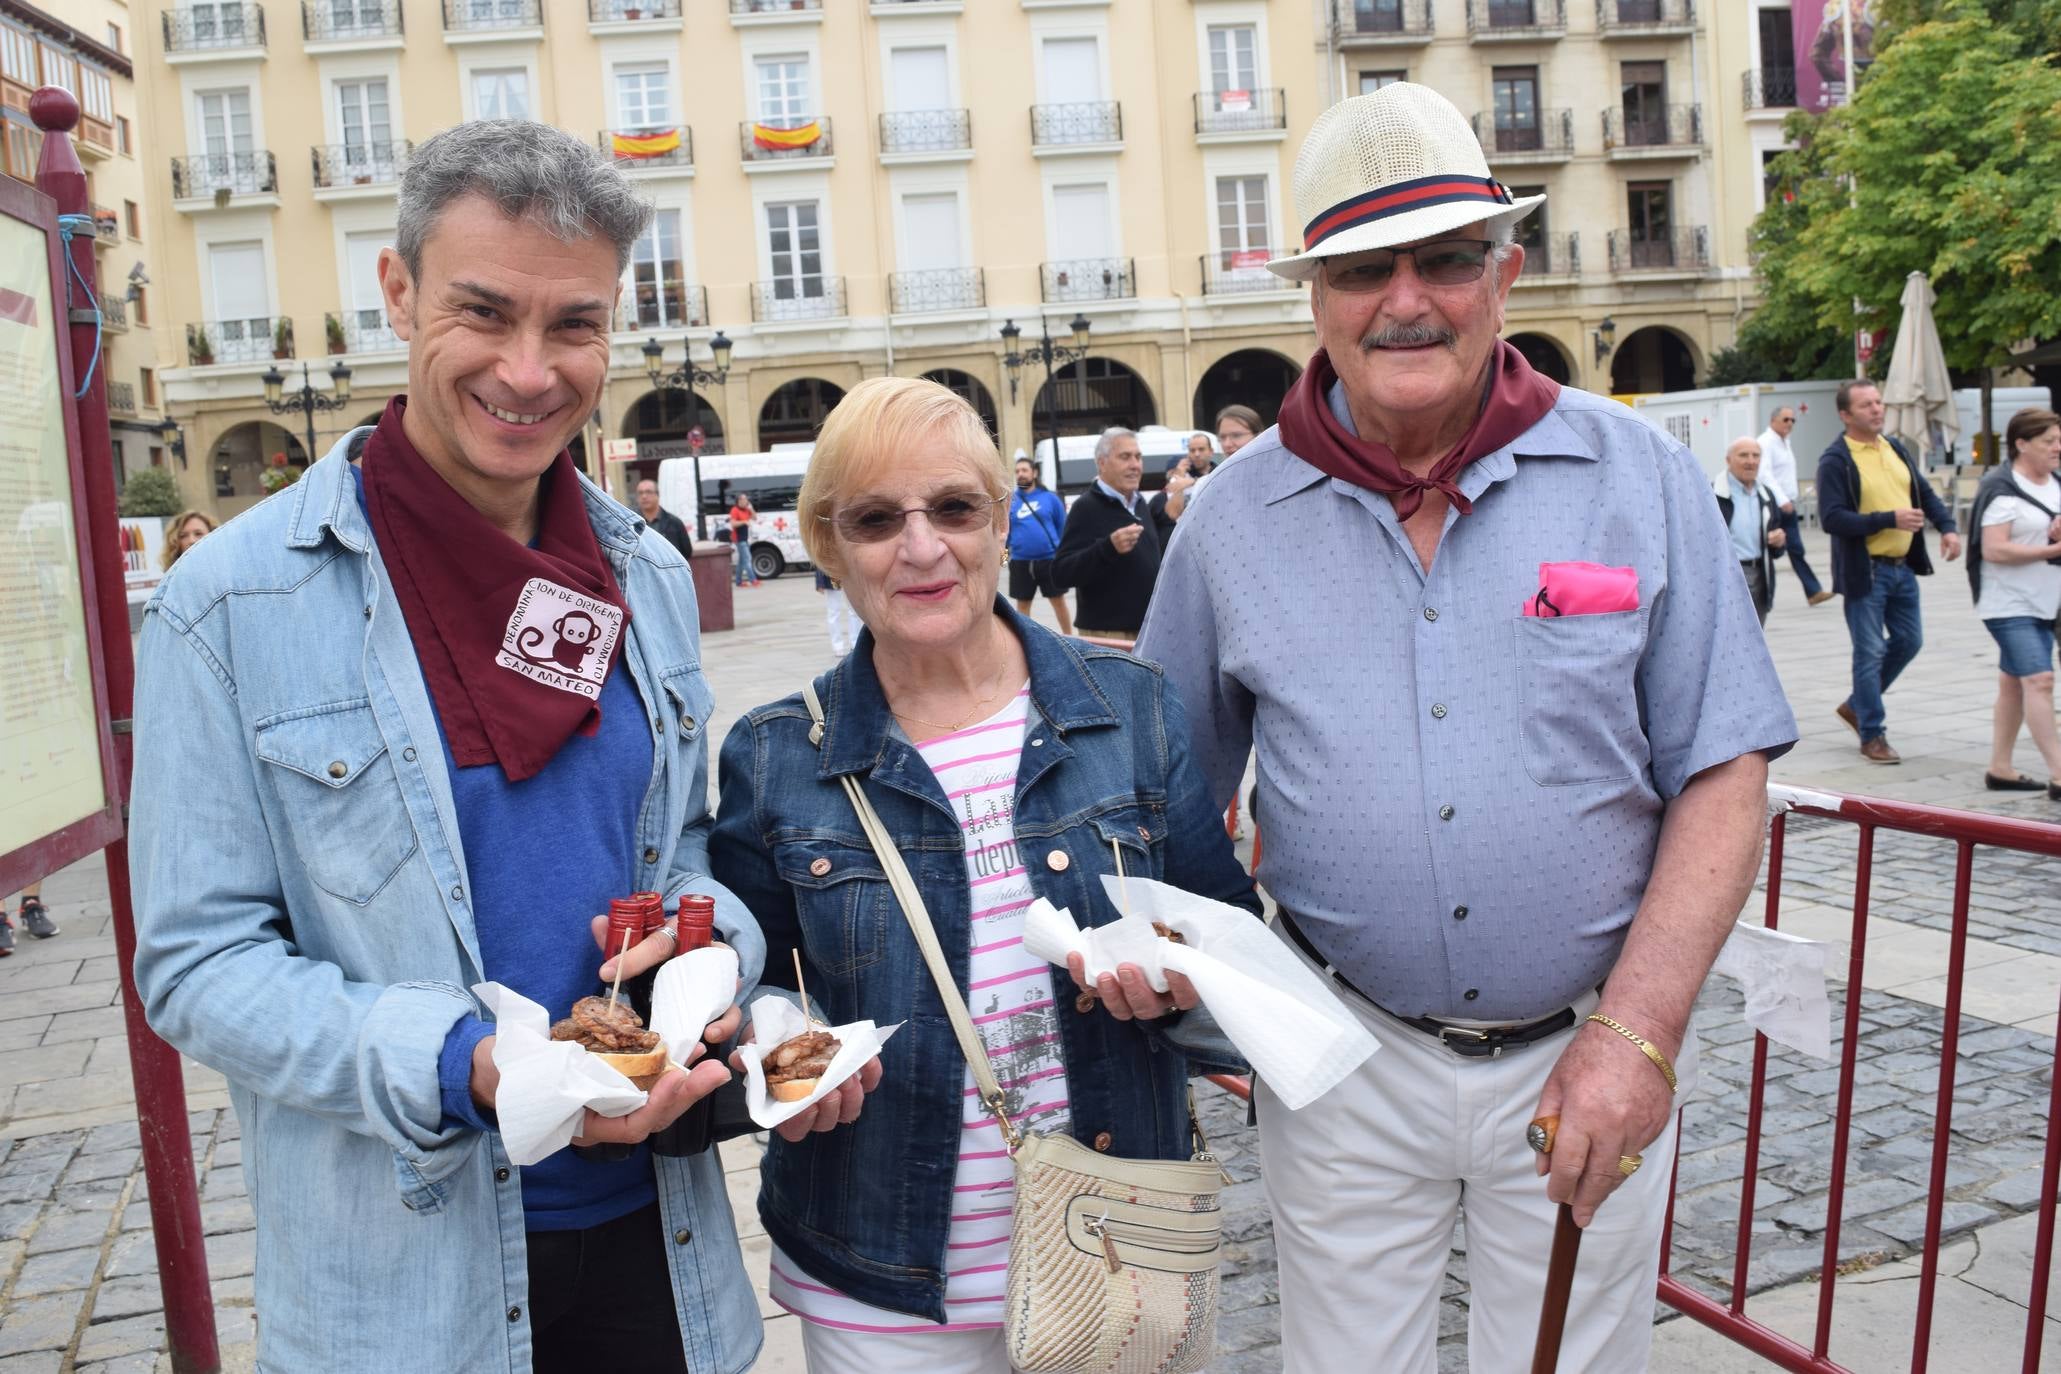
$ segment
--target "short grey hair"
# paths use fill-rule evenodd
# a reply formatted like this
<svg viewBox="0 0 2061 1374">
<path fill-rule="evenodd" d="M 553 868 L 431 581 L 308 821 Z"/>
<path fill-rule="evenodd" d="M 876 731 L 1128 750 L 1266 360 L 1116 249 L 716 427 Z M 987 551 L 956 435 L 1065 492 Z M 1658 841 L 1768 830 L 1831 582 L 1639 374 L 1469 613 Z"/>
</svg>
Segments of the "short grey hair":
<svg viewBox="0 0 2061 1374">
<path fill-rule="evenodd" d="M 435 134 L 412 151 L 402 178 L 398 200 L 396 248 L 411 276 L 419 276 L 424 243 L 448 204 L 467 194 L 483 195 L 510 218 L 527 221 L 568 243 L 600 236 L 615 246 L 619 273 L 627 269 L 634 245 L 652 220 L 653 205 L 638 193 L 633 183 L 598 149 L 553 126 L 522 120 L 471 121 Z"/>
<path fill-rule="evenodd" d="M 1119 426 L 1113 426 L 1104 430 L 1098 438 L 1094 451 L 1094 457 L 1098 462 L 1107 457 L 1117 440 L 1128 437 L 1136 439 L 1136 432 L 1130 428 Z"/>
</svg>

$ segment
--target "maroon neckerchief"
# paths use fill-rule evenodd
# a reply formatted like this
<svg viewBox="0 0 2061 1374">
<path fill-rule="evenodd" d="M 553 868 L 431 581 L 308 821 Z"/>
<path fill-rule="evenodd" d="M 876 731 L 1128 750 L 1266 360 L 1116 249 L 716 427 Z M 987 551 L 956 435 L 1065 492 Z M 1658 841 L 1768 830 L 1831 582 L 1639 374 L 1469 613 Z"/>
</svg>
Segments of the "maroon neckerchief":
<svg viewBox="0 0 2061 1374">
<path fill-rule="evenodd" d="M 497 762 L 512 782 L 538 773 L 575 732 L 591 735 L 599 726 L 598 698 L 628 622 L 628 609 L 587 517 L 574 463 L 563 451 L 541 478 L 537 540 L 530 547 L 517 542 L 481 515 L 418 454 L 402 430 L 406 397 L 396 396 L 362 449 L 361 466 L 367 512 L 454 761 L 461 767 Z"/>
<path fill-rule="evenodd" d="M 1516 440 L 1554 408 L 1559 392 L 1558 384 L 1533 370 L 1520 352 L 1506 341 L 1498 340 L 1487 393 L 1481 412 L 1457 445 L 1421 476 L 1406 470 L 1388 445 L 1357 438 L 1333 413 L 1328 399 L 1336 374 L 1326 351 L 1319 349 L 1285 398 L 1277 415 L 1283 444 L 1290 451 L 1332 477 L 1390 496 L 1399 520 L 1408 520 L 1418 509 L 1427 490 L 1442 491 L 1461 514 L 1471 513 L 1471 501 L 1460 492 L 1456 478 L 1469 463 Z"/>
</svg>

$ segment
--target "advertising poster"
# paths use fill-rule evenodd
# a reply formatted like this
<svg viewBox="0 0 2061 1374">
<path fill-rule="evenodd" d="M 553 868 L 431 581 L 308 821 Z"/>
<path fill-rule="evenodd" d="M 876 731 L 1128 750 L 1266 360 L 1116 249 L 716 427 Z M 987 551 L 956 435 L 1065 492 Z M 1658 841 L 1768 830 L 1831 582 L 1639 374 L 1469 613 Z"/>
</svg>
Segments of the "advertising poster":
<svg viewBox="0 0 2061 1374">
<path fill-rule="evenodd" d="M 1816 113 L 1846 103 L 1851 84 L 1846 67 L 1847 23 L 1850 18 L 1852 55 L 1856 70 L 1864 70 L 1871 62 L 1874 37 L 1873 0 L 1794 0 L 1792 15 L 1798 107 Z"/>
<path fill-rule="evenodd" d="M 0 661 L 8 665 L 4 690 L 0 690 L 0 861 L 109 810 L 82 572 L 58 350 L 59 314 L 52 300 L 49 237 L 33 223 L 0 214 Z"/>
</svg>

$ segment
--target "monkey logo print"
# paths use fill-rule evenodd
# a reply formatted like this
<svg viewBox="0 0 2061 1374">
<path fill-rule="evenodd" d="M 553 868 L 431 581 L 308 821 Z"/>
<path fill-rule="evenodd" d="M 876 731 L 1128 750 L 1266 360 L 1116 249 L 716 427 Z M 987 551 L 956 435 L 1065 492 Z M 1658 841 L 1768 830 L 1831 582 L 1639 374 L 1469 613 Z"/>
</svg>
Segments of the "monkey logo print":
<svg viewBox="0 0 2061 1374">
<path fill-rule="evenodd" d="M 524 586 L 507 626 L 496 663 L 539 684 L 598 700 L 623 620 L 622 609 L 541 578 L 532 578 Z"/>
</svg>

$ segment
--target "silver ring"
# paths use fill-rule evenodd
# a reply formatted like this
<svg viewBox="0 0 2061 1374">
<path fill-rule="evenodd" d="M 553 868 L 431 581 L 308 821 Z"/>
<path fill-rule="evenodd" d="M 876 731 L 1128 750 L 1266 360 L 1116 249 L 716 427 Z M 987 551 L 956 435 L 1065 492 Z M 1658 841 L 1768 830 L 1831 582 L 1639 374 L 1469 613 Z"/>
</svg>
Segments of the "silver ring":
<svg viewBox="0 0 2061 1374">
<path fill-rule="evenodd" d="M 670 922 L 661 924 L 656 933 L 667 935 L 676 948 L 679 942 L 677 932 Z"/>
</svg>

